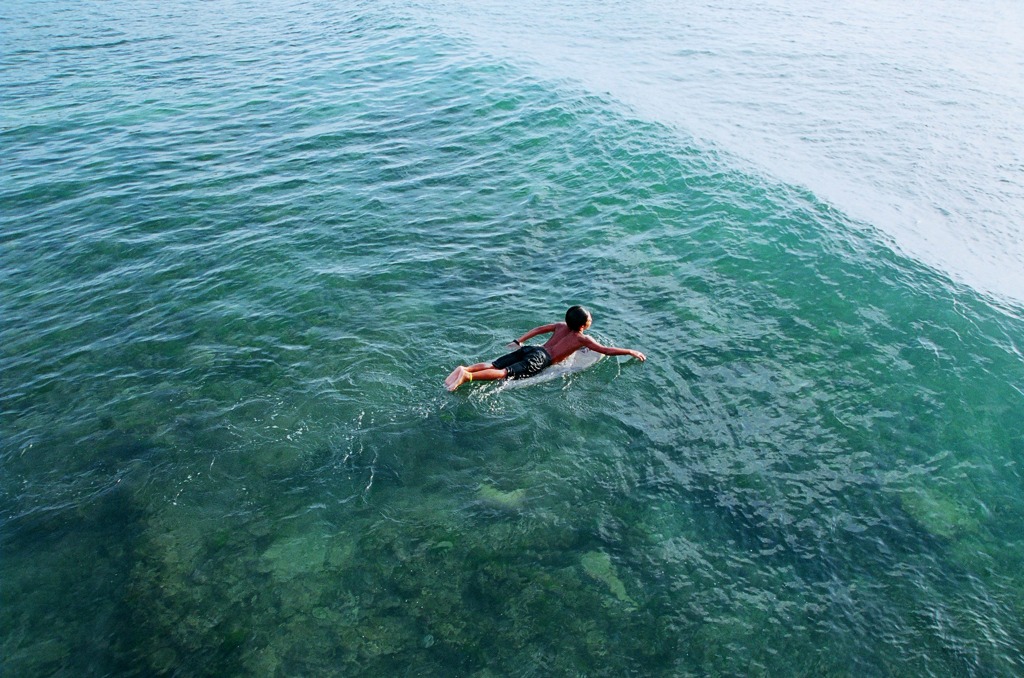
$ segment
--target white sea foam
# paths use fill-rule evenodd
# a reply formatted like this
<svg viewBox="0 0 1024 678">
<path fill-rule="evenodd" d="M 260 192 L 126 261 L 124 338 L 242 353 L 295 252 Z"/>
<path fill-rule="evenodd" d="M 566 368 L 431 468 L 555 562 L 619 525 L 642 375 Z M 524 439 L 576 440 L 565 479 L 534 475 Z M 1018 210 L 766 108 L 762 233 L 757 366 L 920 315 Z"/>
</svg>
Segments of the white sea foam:
<svg viewBox="0 0 1024 678">
<path fill-rule="evenodd" d="M 447 0 L 445 11 L 431 14 L 448 29 L 471 37 L 483 50 L 537 69 L 544 77 L 568 80 L 627 104 L 637 115 L 665 124 L 740 159 L 778 179 L 806 187 L 853 218 L 878 229 L 897 250 L 982 291 L 1019 305 L 1024 299 L 1024 148 L 1019 131 L 1024 123 L 1024 5 L 1007 0 L 971 4 L 946 0 L 919 7 L 873 0 L 838 5 L 817 0 L 785 0 L 739 4 L 707 0 L 697 3 L 568 3 Z"/>
</svg>

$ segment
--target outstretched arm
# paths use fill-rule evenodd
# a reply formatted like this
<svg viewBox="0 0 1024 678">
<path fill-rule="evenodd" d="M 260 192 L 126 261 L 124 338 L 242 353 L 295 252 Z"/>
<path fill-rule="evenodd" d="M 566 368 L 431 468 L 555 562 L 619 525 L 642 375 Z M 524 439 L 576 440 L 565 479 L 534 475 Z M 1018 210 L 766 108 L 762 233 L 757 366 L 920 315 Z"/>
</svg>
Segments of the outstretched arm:
<svg viewBox="0 0 1024 678">
<path fill-rule="evenodd" d="M 515 340 L 516 343 L 521 345 L 526 341 L 533 337 L 542 334 L 552 333 L 556 328 L 556 324 L 549 324 L 547 325 L 540 326 L 530 330 L 519 338 Z"/>
<path fill-rule="evenodd" d="M 645 361 L 646 357 L 644 353 L 631 349 L 605 346 L 588 336 L 584 336 L 584 345 L 597 352 L 607 355 L 629 355 L 641 361 Z"/>
</svg>

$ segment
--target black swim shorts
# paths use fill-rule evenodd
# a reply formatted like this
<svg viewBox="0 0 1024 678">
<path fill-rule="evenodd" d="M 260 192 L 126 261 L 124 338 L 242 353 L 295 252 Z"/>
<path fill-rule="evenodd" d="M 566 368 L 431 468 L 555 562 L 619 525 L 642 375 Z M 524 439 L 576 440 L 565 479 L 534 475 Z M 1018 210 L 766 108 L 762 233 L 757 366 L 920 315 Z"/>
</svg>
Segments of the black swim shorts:
<svg viewBox="0 0 1024 678">
<path fill-rule="evenodd" d="M 499 358 L 492 363 L 494 367 L 500 369 L 507 369 L 508 377 L 514 379 L 521 379 L 533 376 L 552 364 L 552 359 L 547 350 L 540 346 L 523 346 L 517 350 Z"/>
</svg>

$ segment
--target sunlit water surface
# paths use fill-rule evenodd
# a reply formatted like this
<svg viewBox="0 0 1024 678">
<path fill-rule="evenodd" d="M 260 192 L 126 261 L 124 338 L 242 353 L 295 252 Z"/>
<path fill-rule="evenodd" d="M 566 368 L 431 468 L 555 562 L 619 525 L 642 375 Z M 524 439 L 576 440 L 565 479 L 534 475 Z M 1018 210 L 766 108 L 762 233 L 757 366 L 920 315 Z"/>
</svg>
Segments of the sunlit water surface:
<svg viewBox="0 0 1024 678">
<path fill-rule="evenodd" d="M 802 675 L 1011 676 L 1024 672 L 1024 489 L 1018 464 L 1024 447 L 1024 320 L 1013 296 L 896 243 L 892 223 L 848 200 L 865 186 L 850 168 L 885 164 L 896 141 L 861 147 L 831 131 L 814 143 L 746 154 L 686 118 L 663 120 L 627 95 L 558 69 L 528 49 L 513 58 L 461 4 L 266 2 L 15 2 L 0 10 L 6 44 L 0 55 L 0 469 L 0 660 L 5 675 L 694 676 Z M 590 306 L 598 339 L 644 350 L 647 363 L 606 358 L 583 372 L 521 389 L 475 383 L 448 395 L 440 384 L 455 364 L 496 356 L 510 338 L 559 316 L 574 302 Z M 977 174 L 995 165 L 983 160 L 925 168 L 912 211 L 943 185 L 960 187 L 957 212 L 970 194 L 994 212 L 991 232 L 975 222 L 980 259 L 1016 258 L 1007 228 L 1021 213 L 1019 189 Z M 571 5 L 562 17 L 568 42 L 604 39 L 608 19 L 627 20 L 621 8 L 603 7 L 586 24 Z M 757 28 L 741 13 L 704 4 L 690 17 L 704 37 L 733 21 L 737 43 Z M 770 162 L 818 149 L 831 191 Z M 952 78 L 929 95 L 968 112 L 992 101 Z M 743 119 L 779 128 L 772 94 L 752 86 Z M 709 54 L 702 69 L 672 71 L 687 92 L 721 89 Z M 831 63 L 813 34 L 799 79 Z M 870 181 L 880 195 L 910 171 L 894 163 Z M 901 135 L 883 118 L 850 134 Z M 665 30 L 681 54 L 707 47 Z M 866 156 L 839 163 L 835 150 L 856 147 Z M 793 99 L 793 114 L 826 115 Z M 1004 151 L 1018 172 L 1020 146 Z"/>
</svg>

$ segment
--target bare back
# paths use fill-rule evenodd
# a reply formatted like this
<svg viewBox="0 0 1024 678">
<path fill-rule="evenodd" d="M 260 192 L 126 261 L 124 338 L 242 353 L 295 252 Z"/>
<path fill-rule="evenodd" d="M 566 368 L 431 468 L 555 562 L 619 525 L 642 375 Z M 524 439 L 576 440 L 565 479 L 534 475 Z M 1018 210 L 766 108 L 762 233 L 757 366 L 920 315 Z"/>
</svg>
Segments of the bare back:
<svg viewBox="0 0 1024 678">
<path fill-rule="evenodd" d="M 588 317 L 586 324 L 580 330 L 573 330 L 564 322 L 549 324 L 532 329 L 516 341 L 520 343 L 540 334 L 552 334 L 543 347 L 550 355 L 553 363 L 558 363 L 564 360 L 581 348 L 586 348 L 605 355 L 630 355 L 641 361 L 645 360 L 647 356 L 636 350 L 603 345 L 591 337 L 584 335 L 583 331 L 590 327 L 591 322 Z"/>
<path fill-rule="evenodd" d="M 553 334 L 544 345 L 545 350 L 550 354 L 553 363 L 559 363 L 581 348 L 596 343 L 580 331 L 573 331 L 564 322 L 554 323 Z"/>
</svg>

